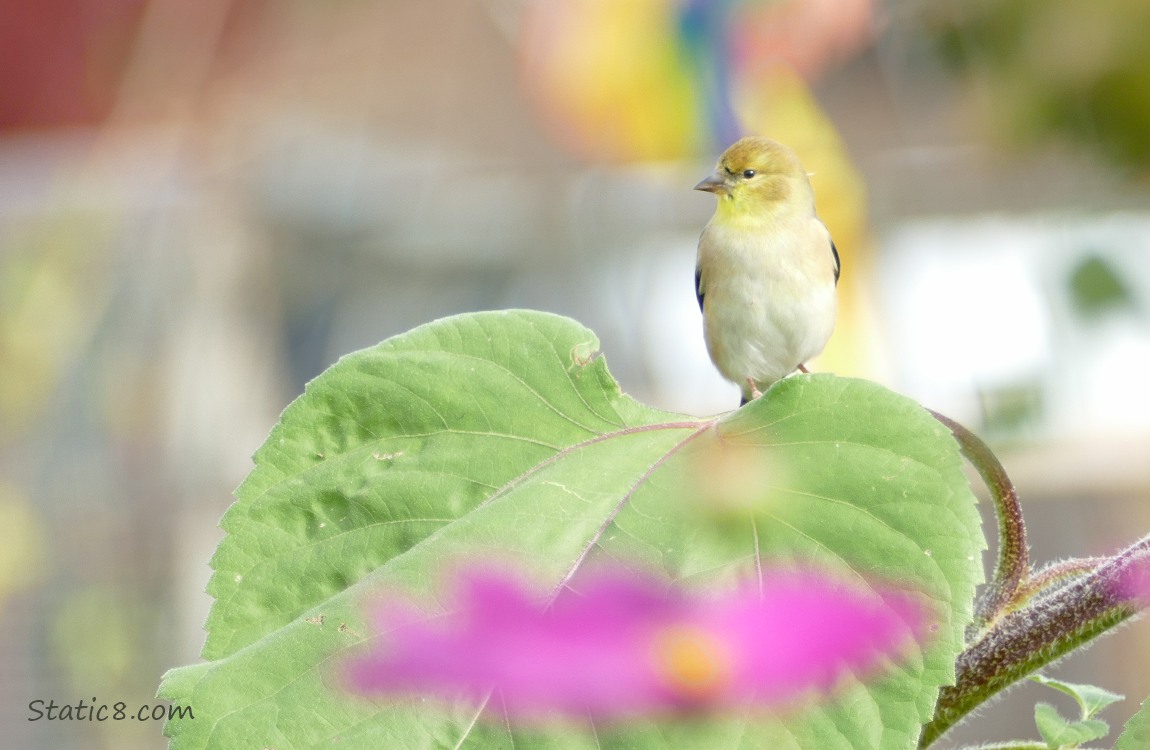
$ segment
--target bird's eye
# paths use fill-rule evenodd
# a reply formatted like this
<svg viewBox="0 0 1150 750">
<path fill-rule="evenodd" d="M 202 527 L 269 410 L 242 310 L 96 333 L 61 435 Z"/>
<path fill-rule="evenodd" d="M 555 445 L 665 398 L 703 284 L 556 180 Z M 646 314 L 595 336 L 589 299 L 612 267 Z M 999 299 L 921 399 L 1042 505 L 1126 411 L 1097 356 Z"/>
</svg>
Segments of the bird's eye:
<svg viewBox="0 0 1150 750">
<path fill-rule="evenodd" d="M 756 175 L 756 171 L 752 169 L 748 169 L 743 171 L 742 176 L 746 179 L 750 179 Z"/>
</svg>

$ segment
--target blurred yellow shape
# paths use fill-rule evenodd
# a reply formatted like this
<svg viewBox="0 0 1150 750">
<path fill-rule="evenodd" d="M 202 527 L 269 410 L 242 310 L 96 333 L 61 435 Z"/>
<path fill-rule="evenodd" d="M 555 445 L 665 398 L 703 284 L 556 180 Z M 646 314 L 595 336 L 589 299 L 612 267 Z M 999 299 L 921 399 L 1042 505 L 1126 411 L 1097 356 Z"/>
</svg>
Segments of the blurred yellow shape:
<svg viewBox="0 0 1150 750">
<path fill-rule="evenodd" d="M 562 3 L 538 2 L 530 6 L 522 42 L 524 78 L 552 132 L 580 156 L 594 160 L 624 162 L 681 158 L 695 154 L 704 137 L 697 118 L 702 116 L 689 65 L 677 41 L 674 4 L 661 0 L 571 0 Z"/>
<path fill-rule="evenodd" d="M 140 645 L 147 642 L 143 624 L 145 603 L 138 597 L 131 598 L 115 587 L 106 585 L 91 585 L 62 596 L 55 610 L 50 638 L 53 654 L 60 663 L 72 689 L 78 693 L 91 692 L 112 693 L 133 679 L 133 671 L 140 667 L 141 655 L 148 652 Z"/>
<path fill-rule="evenodd" d="M 93 249 L 103 237 L 87 216 L 52 214 L 48 218 L 5 233 L 0 240 L 8 252 L 0 262 L 0 360 L 5 366 L 0 382 L 0 440 L 7 440 L 34 425 L 55 392 L 65 368 L 77 357 L 81 345 L 98 322 L 104 291 L 101 273 L 102 254 Z"/>
<path fill-rule="evenodd" d="M 867 293 L 873 286 L 873 248 L 867 220 L 867 198 L 865 184 L 832 122 L 817 102 L 802 78 L 786 65 L 780 64 L 761 69 L 757 76 L 742 81 L 735 97 L 736 109 L 748 132 L 765 135 L 787 144 L 795 150 L 810 173 L 819 215 L 828 227 L 842 258 L 842 274 L 838 287 L 839 309 L 835 331 L 827 347 L 812 367 L 815 371 L 829 371 L 841 375 L 880 376 L 881 348 L 878 337 L 879 326 Z"/>
<path fill-rule="evenodd" d="M 766 511 L 772 506 L 784 501 L 780 494 L 789 484 L 789 468 L 769 446 L 728 443 L 721 439 L 705 441 L 694 453 L 690 475 L 695 485 L 693 494 L 698 510 L 709 516 L 742 520 L 749 514 Z"/>
<path fill-rule="evenodd" d="M 20 489 L 11 485 L 0 485 L 0 609 L 4 606 L 9 596 L 36 583 L 41 577 L 44 557 L 43 548 L 44 536 L 40 520 Z"/>
</svg>

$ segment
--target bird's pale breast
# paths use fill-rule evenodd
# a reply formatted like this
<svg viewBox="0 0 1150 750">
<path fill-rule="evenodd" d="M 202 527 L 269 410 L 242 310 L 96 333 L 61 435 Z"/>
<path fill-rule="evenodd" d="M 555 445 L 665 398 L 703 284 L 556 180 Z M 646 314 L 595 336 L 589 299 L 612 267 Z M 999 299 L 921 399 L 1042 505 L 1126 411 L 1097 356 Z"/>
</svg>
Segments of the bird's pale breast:
<svg viewBox="0 0 1150 750">
<path fill-rule="evenodd" d="M 746 231 L 745 227 L 733 229 L 712 222 L 705 228 L 699 249 L 702 290 L 705 296 L 704 323 L 709 354 L 723 375 L 743 387 L 748 377 L 763 387 L 793 372 L 799 365 L 821 353 L 833 330 L 836 309 L 835 284 L 829 233 L 815 216 L 802 216 L 774 222 L 763 231 Z"/>
</svg>

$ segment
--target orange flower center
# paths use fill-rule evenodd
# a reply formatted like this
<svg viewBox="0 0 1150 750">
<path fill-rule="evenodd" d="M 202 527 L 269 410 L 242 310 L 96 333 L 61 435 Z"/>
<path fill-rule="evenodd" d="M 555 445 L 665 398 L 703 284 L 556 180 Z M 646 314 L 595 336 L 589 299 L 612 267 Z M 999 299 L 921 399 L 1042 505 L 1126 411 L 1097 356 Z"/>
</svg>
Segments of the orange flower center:
<svg viewBox="0 0 1150 750">
<path fill-rule="evenodd" d="M 676 624 L 658 633 L 654 639 L 653 648 L 656 672 L 665 680 L 667 685 L 684 698 L 693 701 L 702 701 L 716 696 L 728 680 L 730 672 L 730 658 L 723 645 L 709 633 L 697 627 Z"/>
</svg>

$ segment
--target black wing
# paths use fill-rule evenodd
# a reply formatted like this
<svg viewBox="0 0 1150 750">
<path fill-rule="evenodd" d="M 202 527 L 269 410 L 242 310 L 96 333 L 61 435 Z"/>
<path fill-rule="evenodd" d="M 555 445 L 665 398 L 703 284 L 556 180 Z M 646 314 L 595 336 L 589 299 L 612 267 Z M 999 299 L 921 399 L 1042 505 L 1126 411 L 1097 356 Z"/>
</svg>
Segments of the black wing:
<svg viewBox="0 0 1150 750">
<path fill-rule="evenodd" d="M 704 303 L 704 294 L 701 285 L 701 268 L 697 266 L 695 273 L 695 286 L 696 294 L 701 313 L 703 311 Z M 836 273 L 836 279 L 837 277 L 837 271 Z"/>
<path fill-rule="evenodd" d="M 841 263 L 839 254 L 833 240 L 831 240 L 831 247 L 834 263 L 834 274 L 836 286 L 840 276 Z M 701 302 L 701 296 L 700 298 L 700 304 Z"/>
</svg>

